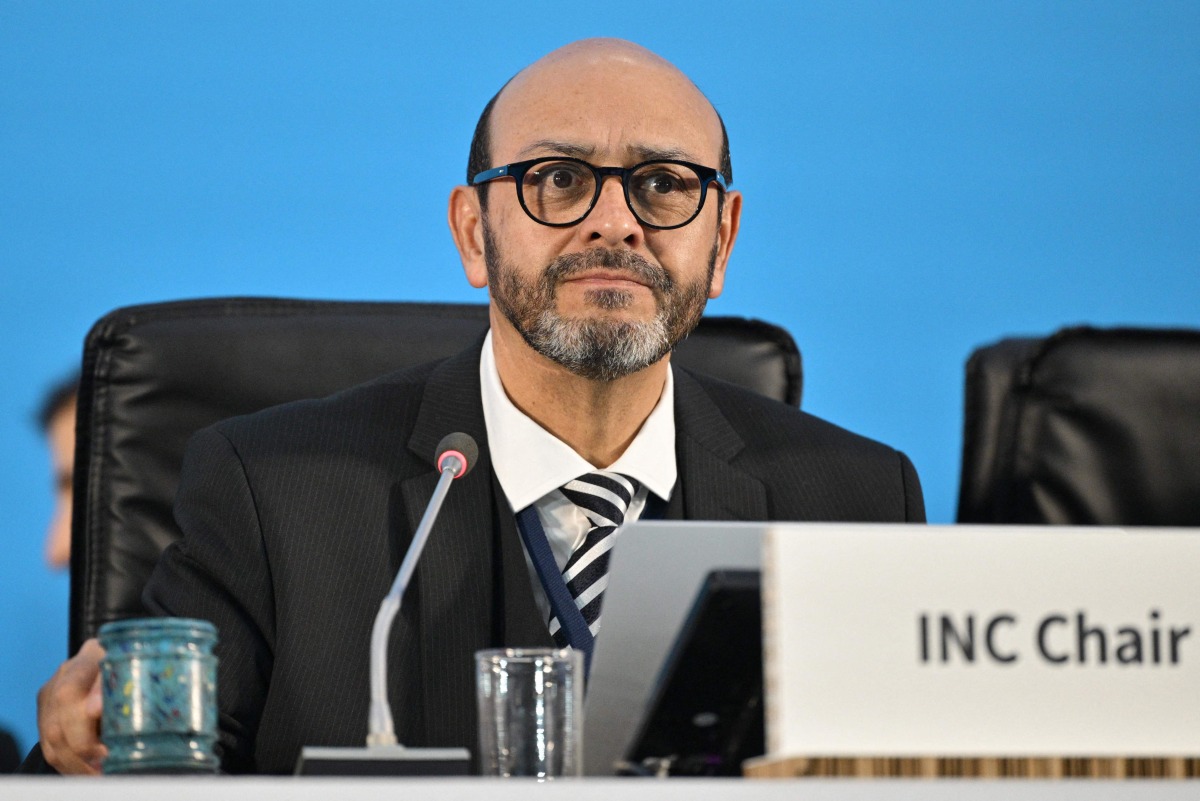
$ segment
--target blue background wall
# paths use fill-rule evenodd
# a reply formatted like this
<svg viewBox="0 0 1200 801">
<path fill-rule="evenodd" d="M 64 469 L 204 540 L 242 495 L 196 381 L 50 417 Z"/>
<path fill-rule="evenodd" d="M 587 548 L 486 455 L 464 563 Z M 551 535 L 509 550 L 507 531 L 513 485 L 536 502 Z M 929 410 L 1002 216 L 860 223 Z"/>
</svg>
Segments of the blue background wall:
<svg viewBox="0 0 1200 801">
<path fill-rule="evenodd" d="M 557 45 L 589 34 L 632 37 L 688 71 L 723 113 L 731 135 L 737 187 L 747 194 L 744 222 L 725 295 L 709 307 L 715 313 L 761 316 L 789 327 L 805 352 L 807 409 L 908 451 L 923 476 L 931 521 L 953 519 L 959 459 L 963 362 L 973 347 L 1009 334 L 1042 333 L 1073 322 L 1200 326 L 1200 9 L 1195 2 L 802 2 L 747 4 L 610 0 L 602 4 L 444 2 L 415 9 L 404 3 L 51 2 L 0 0 L 0 506 L 6 557 L 0 561 L 0 723 L 34 740 L 34 692 L 65 653 L 66 578 L 46 573 L 40 540 L 50 509 L 48 458 L 30 419 L 45 386 L 75 365 L 90 322 L 117 305 L 203 295 L 256 294 L 326 298 L 484 301 L 464 281 L 444 223 L 447 189 L 462 178 L 470 132 L 484 103 L 513 72 Z"/>
</svg>

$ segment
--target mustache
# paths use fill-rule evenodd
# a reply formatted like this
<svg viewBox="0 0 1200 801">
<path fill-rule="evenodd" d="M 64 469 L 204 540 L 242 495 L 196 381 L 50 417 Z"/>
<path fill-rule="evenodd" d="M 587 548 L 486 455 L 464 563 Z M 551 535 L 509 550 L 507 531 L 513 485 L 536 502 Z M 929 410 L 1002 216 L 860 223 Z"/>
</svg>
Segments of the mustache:
<svg viewBox="0 0 1200 801">
<path fill-rule="evenodd" d="M 663 268 L 653 264 L 639 254 L 628 251 L 593 248 L 585 251 L 558 256 L 552 261 L 543 274 L 543 279 L 549 286 L 582 273 L 599 268 L 627 273 L 657 292 L 668 294 L 673 291 L 675 283 Z"/>
</svg>

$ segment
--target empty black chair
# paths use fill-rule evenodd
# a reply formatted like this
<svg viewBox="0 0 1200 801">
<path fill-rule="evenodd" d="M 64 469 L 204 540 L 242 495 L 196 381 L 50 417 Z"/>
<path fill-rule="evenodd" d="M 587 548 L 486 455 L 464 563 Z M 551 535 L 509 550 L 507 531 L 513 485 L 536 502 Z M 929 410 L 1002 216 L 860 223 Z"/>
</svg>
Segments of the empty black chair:
<svg viewBox="0 0 1200 801">
<path fill-rule="evenodd" d="M 987 523 L 1168 526 L 1200 526 L 1200 330 L 1073 327 L 1044 338 L 1007 339 L 974 351 L 967 364 L 963 457 L 957 519 L 964 523 Z"/>
<path fill-rule="evenodd" d="M 141 590 L 163 548 L 180 536 L 171 513 L 185 443 L 193 432 L 220 419 L 296 399 L 319 397 L 397 369 L 450 355 L 470 345 L 487 329 L 486 305 L 312 301 L 251 298 L 182 301 L 117 309 L 96 323 L 86 340 L 79 401 L 71 581 L 70 653 L 107 621 L 142 615 Z M 799 406 L 802 385 L 800 355 L 789 333 L 774 325 L 740 318 L 710 317 L 678 348 L 674 362 Z"/>
</svg>

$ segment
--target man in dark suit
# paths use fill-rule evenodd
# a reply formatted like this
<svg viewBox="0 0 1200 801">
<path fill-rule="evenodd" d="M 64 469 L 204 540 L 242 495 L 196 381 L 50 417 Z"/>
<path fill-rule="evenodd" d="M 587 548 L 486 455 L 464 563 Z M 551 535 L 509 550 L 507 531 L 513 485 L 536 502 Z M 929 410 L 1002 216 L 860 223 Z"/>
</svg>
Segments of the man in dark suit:
<svg viewBox="0 0 1200 801">
<path fill-rule="evenodd" d="M 288 772 L 302 744 L 361 744 L 365 729 L 369 629 L 436 481 L 432 460 L 437 441 L 451 431 L 467 432 L 481 444 L 478 467 L 454 487 L 418 568 L 390 643 L 391 696 L 400 740 L 409 745 L 474 745 L 473 651 L 483 647 L 569 643 L 587 649 L 599 626 L 606 548 L 613 542 L 588 507 L 598 497 L 624 519 L 649 515 L 724 520 L 920 521 L 924 515 L 917 475 L 905 456 L 771 400 L 670 367 L 670 350 L 696 324 L 708 298 L 719 295 L 740 221 L 741 195 L 733 190 L 725 127 L 709 102 L 678 69 L 638 46 L 615 40 L 587 40 L 559 49 L 521 72 L 488 104 L 475 132 L 466 185 L 452 191 L 448 220 L 469 281 L 490 291 L 492 328 L 482 343 L 448 361 L 406 370 L 323 400 L 292 404 L 220 424 L 197 435 L 189 448 L 175 510 L 185 538 L 166 552 L 145 593 L 158 613 L 211 619 L 219 628 L 221 740 L 225 770 Z M 94 680 L 98 647 L 91 642 L 42 690 L 39 721 L 48 761 L 67 772 L 93 772 L 104 749 L 96 742 Z M 554 563 L 548 575 L 537 562 L 538 541 Z M 571 593 L 565 608 L 555 598 L 554 579 Z"/>
</svg>

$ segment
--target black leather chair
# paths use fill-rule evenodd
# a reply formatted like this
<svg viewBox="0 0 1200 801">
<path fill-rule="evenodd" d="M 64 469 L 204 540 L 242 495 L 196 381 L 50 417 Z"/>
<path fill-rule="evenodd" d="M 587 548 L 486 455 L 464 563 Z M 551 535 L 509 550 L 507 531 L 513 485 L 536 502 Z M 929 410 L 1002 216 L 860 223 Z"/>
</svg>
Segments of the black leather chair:
<svg viewBox="0 0 1200 801">
<path fill-rule="evenodd" d="M 487 327 L 486 305 L 301 301 L 283 299 L 231 298 L 186 301 L 121 308 L 98 320 L 86 340 L 79 401 L 71 578 L 70 653 L 107 621 L 142 615 L 141 590 L 161 551 L 180 535 L 171 513 L 185 442 L 194 431 L 218 420 L 295 399 L 319 397 L 399 368 L 450 355 L 473 343 Z M 775 325 L 740 318 L 708 317 L 676 351 L 676 363 L 756 390 L 798 407 L 802 388 L 801 357 L 790 334 Z"/>
<path fill-rule="evenodd" d="M 1200 526 L 1200 331 L 1074 327 L 1045 338 L 1007 339 L 974 351 L 967 364 L 963 457 L 957 520 L 964 523 L 985 523 L 1174 526 Z"/>
</svg>

